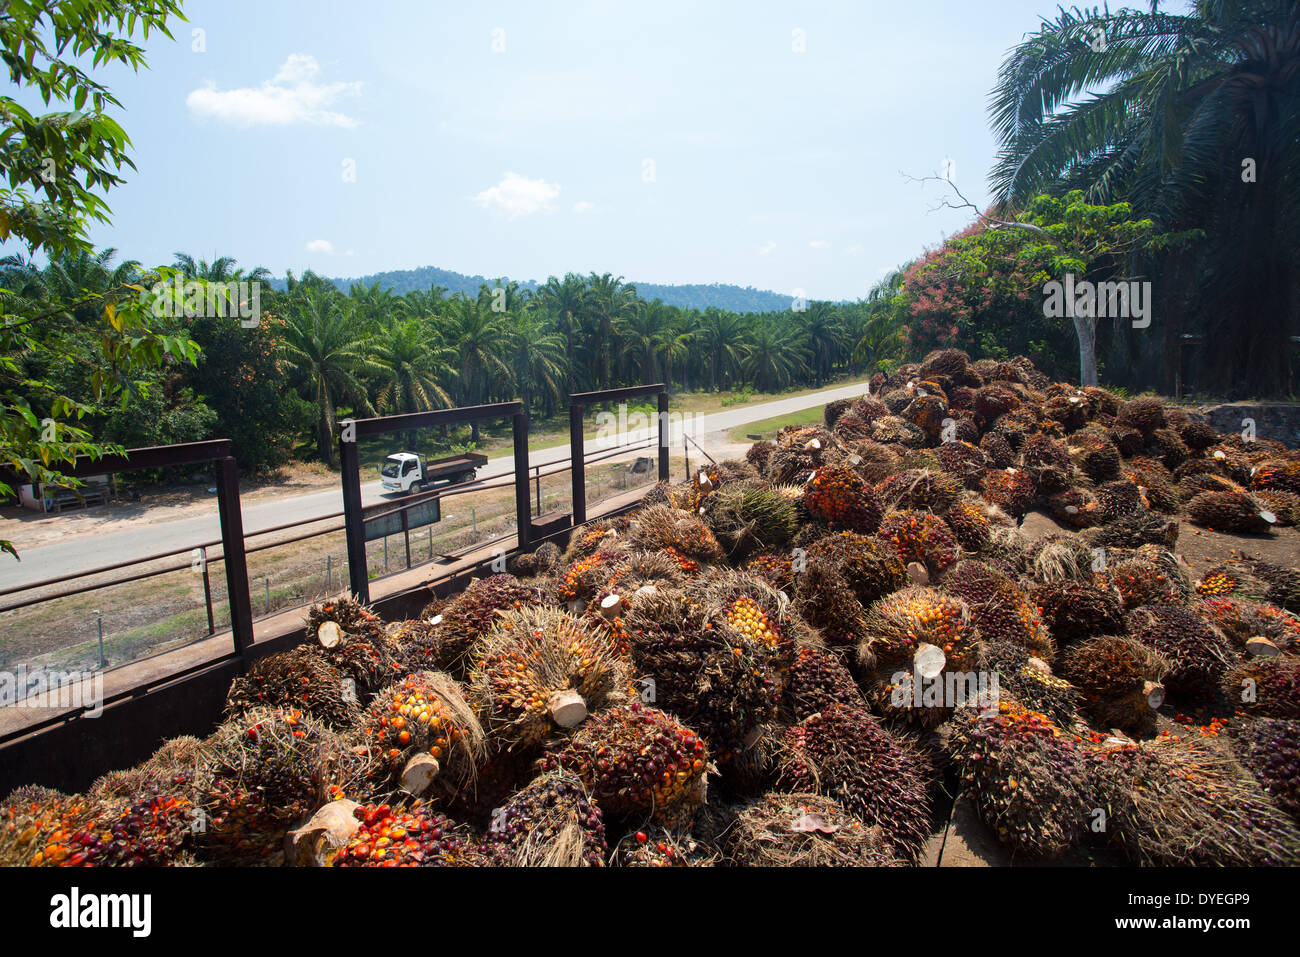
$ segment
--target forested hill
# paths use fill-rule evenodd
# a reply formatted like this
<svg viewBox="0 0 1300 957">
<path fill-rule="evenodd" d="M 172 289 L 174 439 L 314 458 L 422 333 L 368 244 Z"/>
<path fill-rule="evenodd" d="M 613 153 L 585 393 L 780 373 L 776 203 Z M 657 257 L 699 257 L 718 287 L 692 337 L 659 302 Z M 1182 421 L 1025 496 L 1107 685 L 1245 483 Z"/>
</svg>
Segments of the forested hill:
<svg viewBox="0 0 1300 957">
<path fill-rule="evenodd" d="M 673 285 L 636 282 L 639 297 L 648 301 L 658 298 L 666 304 L 687 308 L 702 309 L 712 306 L 739 313 L 771 311 L 789 309 L 792 300 L 791 296 L 765 290 L 720 283 L 708 284 Z M 459 292 L 476 295 L 481 284 L 495 282 L 497 278 L 465 274 L 430 266 L 413 269 L 388 271 L 355 278 L 332 278 L 335 285 L 345 293 L 354 282 L 369 286 L 375 283 L 400 295 L 415 291 L 426 291 L 434 285 L 445 287 L 450 295 Z M 539 284 L 536 280 L 519 280 L 520 287 L 535 291 Z M 285 280 L 271 279 L 271 285 L 280 290 L 285 289 Z"/>
</svg>

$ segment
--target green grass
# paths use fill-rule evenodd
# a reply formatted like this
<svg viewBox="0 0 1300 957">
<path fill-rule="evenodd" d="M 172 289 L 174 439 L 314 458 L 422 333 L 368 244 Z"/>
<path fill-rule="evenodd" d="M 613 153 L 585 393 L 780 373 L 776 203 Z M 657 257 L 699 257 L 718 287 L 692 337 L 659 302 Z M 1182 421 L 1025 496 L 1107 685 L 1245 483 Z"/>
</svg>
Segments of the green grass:
<svg viewBox="0 0 1300 957">
<path fill-rule="evenodd" d="M 789 425 L 803 425 L 818 424 L 822 422 L 824 406 L 817 406 L 796 412 L 761 420 L 737 427 L 728 432 L 729 439 L 736 442 L 755 441 L 748 436 L 752 434 L 760 435 L 764 439 L 772 439 L 780 429 Z"/>
</svg>

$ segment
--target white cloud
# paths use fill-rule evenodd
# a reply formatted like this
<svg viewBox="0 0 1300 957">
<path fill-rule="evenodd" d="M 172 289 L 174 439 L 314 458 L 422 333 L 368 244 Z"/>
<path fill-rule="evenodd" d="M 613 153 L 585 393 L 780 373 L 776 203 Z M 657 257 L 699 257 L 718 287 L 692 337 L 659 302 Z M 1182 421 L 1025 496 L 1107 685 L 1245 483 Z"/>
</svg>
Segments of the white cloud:
<svg viewBox="0 0 1300 957">
<path fill-rule="evenodd" d="M 318 239 L 307 242 L 306 246 L 307 252 L 333 254 L 333 247 L 331 241 L 324 239 Z"/>
<path fill-rule="evenodd" d="M 511 220 L 521 215 L 529 215 L 539 212 L 551 212 L 554 208 L 554 202 L 560 192 L 560 185 L 540 179 L 530 179 L 513 172 L 507 172 L 500 183 L 477 194 L 473 199 L 486 209 L 507 215 Z"/>
<path fill-rule="evenodd" d="M 861 253 L 864 248 L 859 242 L 847 247 L 846 251 L 848 254 L 855 255 Z"/>
<path fill-rule="evenodd" d="M 769 241 L 758 250 L 759 254 L 765 256 L 769 254 L 776 249 L 777 245 L 776 241 Z"/>
<path fill-rule="evenodd" d="M 830 241 L 822 240 L 814 240 L 809 243 L 810 247 L 816 249 L 822 249 L 829 248 L 831 244 Z"/>
<path fill-rule="evenodd" d="M 359 95 L 361 84 L 354 82 L 321 83 L 318 79 L 322 69 L 312 55 L 295 53 L 288 56 L 273 78 L 259 86 L 219 90 L 211 82 L 191 92 L 185 100 L 192 115 L 241 127 L 258 126 L 282 126 L 302 124 L 351 128 L 358 124 L 354 118 L 328 108 L 341 97 Z"/>
<path fill-rule="evenodd" d="M 594 204 L 586 200 L 582 200 L 575 203 L 573 207 L 573 212 L 580 214 L 586 214 L 595 212 L 596 208 Z"/>
</svg>

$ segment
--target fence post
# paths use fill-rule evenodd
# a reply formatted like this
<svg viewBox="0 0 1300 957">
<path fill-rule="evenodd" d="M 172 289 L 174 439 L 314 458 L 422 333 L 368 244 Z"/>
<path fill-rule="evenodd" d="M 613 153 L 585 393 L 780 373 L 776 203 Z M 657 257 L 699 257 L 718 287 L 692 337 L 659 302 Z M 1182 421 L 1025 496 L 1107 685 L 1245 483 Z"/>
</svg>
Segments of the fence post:
<svg viewBox="0 0 1300 957">
<path fill-rule="evenodd" d="M 408 570 L 411 566 L 411 554 L 409 530 L 409 510 L 404 508 L 401 512 L 402 520 L 402 528 L 404 537 L 406 566 Z"/>
<path fill-rule="evenodd" d="M 213 611 L 210 577 L 207 561 L 206 545 L 200 547 L 206 611 L 208 622 L 208 636 L 215 634 L 214 610 Z"/>
<path fill-rule="evenodd" d="M 526 410 L 514 414 L 512 418 L 513 434 L 517 536 L 517 546 L 521 551 L 530 544 L 530 519 L 528 479 L 529 463 L 528 436 L 528 416 Z"/>
<path fill-rule="evenodd" d="M 667 391 L 660 391 L 657 396 L 659 426 L 658 439 L 659 450 L 658 463 L 658 480 L 666 483 L 669 479 L 669 431 L 668 412 L 669 404 Z"/>
<path fill-rule="evenodd" d="M 217 481 L 219 513 L 232 633 L 236 654 L 244 655 L 253 642 L 252 616 L 239 494 L 237 462 L 233 456 L 226 456 L 217 462 Z"/>
<path fill-rule="evenodd" d="M 357 441 L 344 441 L 341 434 L 339 440 L 348 560 L 351 589 L 356 599 L 363 604 L 369 604 L 368 573 L 364 521 L 361 497 Z"/>
<path fill-rule="evenodd" d="M 572 494 L 572 522 L 575 527 L 586 523 L 586 499 L 583 424 L 583 408 L 581 404 L 571 403 L 570 408 L 570 463 Z"/>
</svg>

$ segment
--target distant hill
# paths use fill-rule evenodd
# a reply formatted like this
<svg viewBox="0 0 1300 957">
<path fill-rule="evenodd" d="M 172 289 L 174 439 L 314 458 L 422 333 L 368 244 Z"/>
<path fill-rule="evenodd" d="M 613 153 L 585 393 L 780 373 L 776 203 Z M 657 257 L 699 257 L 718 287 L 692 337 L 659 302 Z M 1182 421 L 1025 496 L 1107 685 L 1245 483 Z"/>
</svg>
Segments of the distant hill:
<svg viewBox="0 0 1300 957">
<path fill-rule="evenodd" d="M 793 297 L 770 291 L 721 283 L 673 285 L 635 282 L 638 293 L 643 299 L 651 301 L 657 298 L 669 305 L 702 310 L 711 306 L 735 312 L 761 312 L 789 309 Z M 369 286 L 375 283 L 398 294 L 426 290 L 435 285 L 444 286 L 450 293 L 476 294 L 481 284 L 495 282 L 497 278 L 463 274 L 430 266 L 414 269 L 388 271 L 355 278 L 331 278 L 337 287 L 345 292 L 354 282 Z M 520 287 L 535 291 L 540 284 L 534 280 L 518 280 Z M 270 284 L 281 291 L 286 287 L 284 279 L 273 279 Z"/>
</svg>

